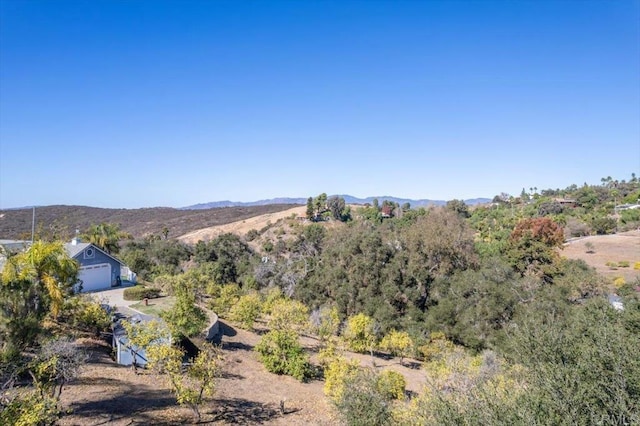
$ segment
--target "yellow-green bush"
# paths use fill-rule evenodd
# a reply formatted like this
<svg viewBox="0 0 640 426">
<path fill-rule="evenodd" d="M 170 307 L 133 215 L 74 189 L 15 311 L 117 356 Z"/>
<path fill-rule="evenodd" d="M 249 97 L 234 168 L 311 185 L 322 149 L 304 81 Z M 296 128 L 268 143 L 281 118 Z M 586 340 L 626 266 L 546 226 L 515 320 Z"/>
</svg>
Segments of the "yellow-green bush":
<svg viewBox="0 0 640 426">
<path fill-rule="evenodd" d="M 374 330 L 374 319 L 362 313 L 358 314 L 348 318 L 346 327 L 343 334 L 343 338 L 347 346 L 353 351 L 363 353 L 373 350 L 376 344 L 376 336 Z"/>
<path fill-rule="evenodd" d="M 233 283 L 220 286 L 218 289 L 213 288 L 214 292 L 210 293 L 213 298 L 212 302 L 209 304 L 212 310 L 221 317 L 226 317 L 230 310 L 238 301 L 241 294 L 241 290 L 238 284 Z"/>
<path fill-rule="evenodd" d="M 640 261 L 638 261 L 634 263 L 633 268 L 635 270 L 640 270 Z"/>
<path fill-rule="evenodd" d="M 335 402 L 340 401 L 343 396 L 347 379 L 354 377 L 357 373 L 359 366 L 358 361 L 354 360 L 347 361 L 344 357 L 339 357 L 328 364 L 324 372 L 325 382 L 323 391 L 329 398 Z"/>
<path fill-rule="evenodd" d="M 605 265 L 610 268 L 608 269 L 616 270 L 618 266 L 618 262 L 608 261 L 605 264 Z"/>
<path fill-rule="evenodd" d="M 244 328 L 249 329 L 253 329 L 253 324 L 260 314 L 261 313 L 262 303 L 260 296 L 256 293 L 249 293 L 239 298 L 236 304 L 232 306 L 229 312 L 229 319 L 239 323 Z"/>
<path fill-rule="evenodd" d="M 408 333 L 403 331 L 392 330 L 387 334 L 385 335 L 380 343 L 380 348 L 388 351 L 394 356 L 399 356 L 402 360 L 412 349 L 414 344 Z"/>
<path fill-rule="evenodd" d="M 379 392 L 380 392 L 390 399 L 404 399 L 406 384 L 406 379 L 402 374 L 391 370 L 385 370 L 378 375 L 376 383 Z"/>
<path fill-rule="evenodd" d="M 624 277 L 616 277 L 613 282 L 613 283 L 616 288 L 619 288 L 626 284 L 626 279 L 625 281 Z"/>
<path fill-rule="evenodd" d="M 3 407 L 2 411 L 0 411 L 0 424 L 19 426 L 37 426 L 47 424 L 52 424 L 57 420 L 59 411 L 57 407 L 57 401 L 53 398 L 32 390 L 32 392 L 18 396 Z"/>
</svg>

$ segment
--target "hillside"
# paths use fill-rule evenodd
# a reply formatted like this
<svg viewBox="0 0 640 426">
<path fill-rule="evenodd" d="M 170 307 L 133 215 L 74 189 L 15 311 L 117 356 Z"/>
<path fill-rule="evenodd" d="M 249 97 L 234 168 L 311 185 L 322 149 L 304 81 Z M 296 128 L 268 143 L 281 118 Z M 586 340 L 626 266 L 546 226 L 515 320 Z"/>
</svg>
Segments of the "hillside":
<svg viewBox="0 0 640 426">
<path fill-rule="evenodd" d="M 224 233 L 232 233 L 241 236 L 243 236 L 252 229 L 259 230 L 282 219 L 292 216 L 303 217 L 306 211 L 306 206 L 299 206 L 275 212 L 268 212 L 245 219 L 241 219 L 230 223 L 210 226 L 187 233 L 176 238 L 184 242 L 190 244 L 196 244 L 199 240 L 206 241 L 213 239 L 217 236 Z"/>
<path fill-rule="evenodd" d="M 106 222 L 119 224 L 122 230 L 131 234 L 136 238 L 152 234 L 160 234 L 165 226 L 169 229 L 169 238 L 180 236 L 195 230 L 244 220 L 255 216 L 275 213 L 292 208 L 291 204 L 272 204 L 261 206 L 230 207 L 201 210 L 185 210 L 161 207 L 134 209 L 112 209 L 77 206 L 56 205 L 36 208 L 36 233 L 45 236 L 55 235 L 59 238 L 67 239 L 71 237 L 77 228 L 82 232 L 91 225 Z M 0 210 L 0 239 L 30 239 L 32 222 L 32 209 Z"/>
</svg>

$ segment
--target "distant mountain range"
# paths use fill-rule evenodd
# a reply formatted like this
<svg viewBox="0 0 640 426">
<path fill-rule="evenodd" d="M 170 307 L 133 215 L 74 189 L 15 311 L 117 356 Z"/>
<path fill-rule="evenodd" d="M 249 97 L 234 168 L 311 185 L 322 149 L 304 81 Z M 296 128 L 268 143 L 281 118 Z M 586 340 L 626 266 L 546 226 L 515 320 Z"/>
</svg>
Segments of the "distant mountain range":
<svg viewBox="0 0 640 426">
<path fill-rule="evenodd" d="M 261 200 L 251 202 L 217 201 L 192 205 L 181 208 L 184 210 L 196 210 L 227 207 L 240 207 L 261 206 L 275 204 L 298 204 L 303 205 L 307 203 L 307 198 L 288 198 L 277 198 Z M 409 203 L 413 207 L 422 207 L 438 205 L 445 205 L 447 200 L 413 199 L 398 198 L 391 196 L 373 196 L 365 198 L 359 198 L 348 195 L 337 195 L 344 198 L 347 204 L 372 204 L 375 198 L 380 203 L 386 200 L 401 204 Z M 476 205 L 491 202 L 490 198 L 475 198 L 463 200 L 468 205 Z"/>
</svg>

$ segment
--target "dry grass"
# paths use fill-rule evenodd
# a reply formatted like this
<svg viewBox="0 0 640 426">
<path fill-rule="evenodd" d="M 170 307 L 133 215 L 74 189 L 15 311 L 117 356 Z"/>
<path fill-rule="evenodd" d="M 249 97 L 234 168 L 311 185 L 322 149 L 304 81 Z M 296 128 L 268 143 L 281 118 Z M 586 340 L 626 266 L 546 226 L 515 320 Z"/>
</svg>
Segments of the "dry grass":
<svg viewBox="0 0 640 426">
<path fill-rule="evenodd" d="M 565 246 L 561 253 L 565 257 L 573 259 L 582 259 L 589 265 L 593 267 L 601 274 L 610 279 L 611 283 L 617 277 L 623 277 L 626 282 L 632 282 L 637 279 L 640 279 L 640 270 L 634 270 L 633 266 L 635 262 L 640 261 L 640 229 L 612 235 L 590 236 L 570 241 Z M 613 269 L 606 263 L 613 263 L 618 264 L 626 261 L 630 263 L 630 267 L 617 267 Z M 593 246 L 591 254 L 586 243 L 590 243 Z"/>
<path fill-rule="evenodd" d="M 190 244 L 196 244 L 199 240 L 206 241 L 211 240 L 224 233 L 232 233 L 241 236 L 246 235 L 250 230 L 254 229 L 259 231 L 270 224 L 275 224 L 278 220 L 293 216 L 304 217 L 306 213 L 306 206 L 300 206 L 277 212 L 268 213 L 237 221 L 231 223 L 213 226 L 197 230 L 178 237 L 180 241 Z"/>
</svg>

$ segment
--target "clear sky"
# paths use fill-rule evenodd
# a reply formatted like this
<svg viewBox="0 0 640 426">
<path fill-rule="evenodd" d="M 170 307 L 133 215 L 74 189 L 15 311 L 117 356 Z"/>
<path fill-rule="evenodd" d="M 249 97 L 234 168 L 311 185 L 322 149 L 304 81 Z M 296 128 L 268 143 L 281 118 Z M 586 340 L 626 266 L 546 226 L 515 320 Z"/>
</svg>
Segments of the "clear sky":
<svg viewBox="0 0 640 426">
<path fill-rule="evenodd" d="M 623 180 L 640 171 L 640 1 L 483 0 L 341 1 L 150 1 L 36 1 L 0 0 L 0 208 L 57 204 L 76 204 L 103 207 L 183 206 L 217 200 L 251 201 L 281 196 L 306 197 L 320 193 L 440 199 L 491 197 L 503 191 L 517 196 L 523 188 L 563 188 L 572 184 L 598 184 L 603 176 Z"/>
</svg>

